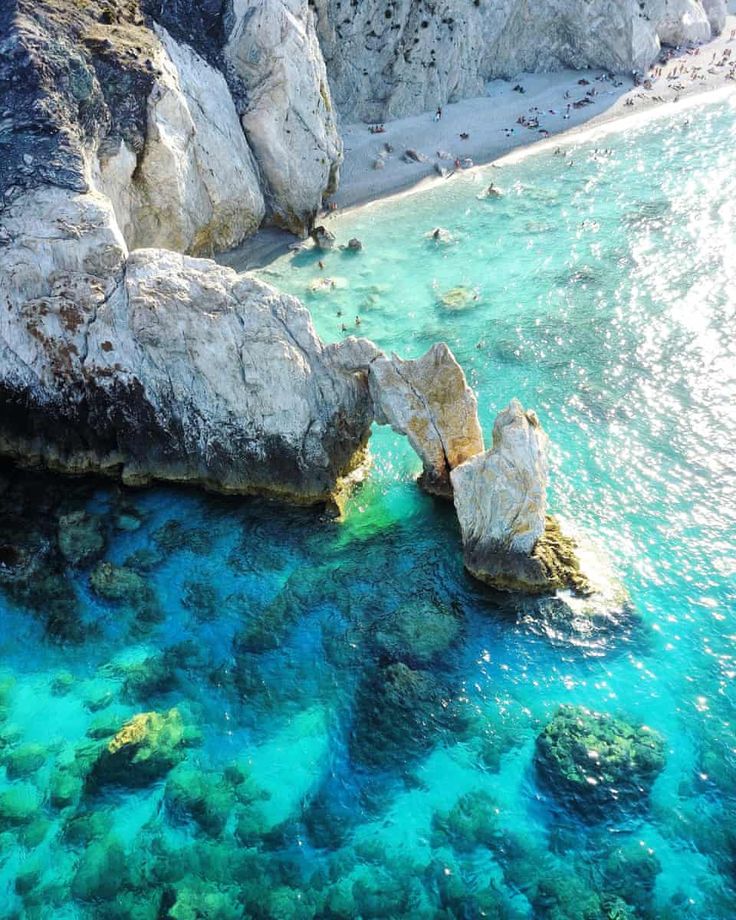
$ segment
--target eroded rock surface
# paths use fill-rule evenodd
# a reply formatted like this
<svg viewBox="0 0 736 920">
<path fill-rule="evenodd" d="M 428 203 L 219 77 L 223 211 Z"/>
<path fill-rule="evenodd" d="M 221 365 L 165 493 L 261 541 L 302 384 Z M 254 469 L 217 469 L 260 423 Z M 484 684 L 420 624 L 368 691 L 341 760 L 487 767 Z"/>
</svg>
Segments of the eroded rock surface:
<svg viewBox="0 0 736 920">
<path fill-rule="evenodd" d="M 400 434 L 405 434 L 423 462 L 423 472 L 420 483 L 427 491 L 448 497 L 452 494 L 450 471 L 483 450 L 483 437 L 478 418 L 476 396 L 468 386 L 463 370 L 445 343 L 434 344 L 419 360 L 403 360 L 396 355 L 386 356 L 367 340 L 348 338 L 334 350 L 335 359 L 344 369 L 367 372 L 376 423 L 389 425 Z"/>
<path fill-rule="evenodd" d="M 589 590 L 588 582 L 581 573 L 574 542 L 562 533 L 556 521 L 547 514 L 548 458 L 548 440 L 534 412 L 525 410 L 515 398 L 498 416 L 494 424 L 492 449 L 476 455 L 453 470 L 450 475 L 455 506 L 461 528 L 466 568 L 477 578 L 501 590 L 519 590 L 530 593 L 550 593 L 565 587 L 584 594 Z"/>
<path fill-rule="evenodd" d="M 5 455 L 72 472 L 96 471 L 120 476 L 129 483 L 160 479 L 198 482 L 221 490 L 275 494 L 301 501 L 325 501 L 361 455 L 372 419 L 366 379 L 338 367 L 315 334 L 307 311 L 294 299 L 218 265 L 163 250 L 139 250 L 128 256 L 107 198 L 44 187 L 16 200 L 3 219 L 11 242 L 0 251 L 0 406 L 0 449 Z"/>
<path fill-rule="evenodd" d="M 325 66 L 315 30 L 313 12 L 306 0 L 233 0 L 234 24 L 224 51 L 226 59 L 246 89 L 247 101 L 242 117 L 243 126 L 267 184 L 266 191 L 273 220 L 278 224 L 300 235 L 308 233 L 323 194 L 336 190 L 342 154 L 342 143 L 338 133 Z"/>
<path fill-rule="evenodd" d="M 434 109 L 437 105 L 484 93 L 487 79 L 513 76 L 520 72 L 594 67 L 614 72 L 644 71 L 656 58 L 662 45 L 705 41 L 724 28 L 726 0 L 614 0 L 540 0 L 532 5 L 523 0 L 469 3 L 464 0 L 401 0 L 389 7 L 375 0 L 348 5 L 346 0 L 315 0 L 319 34 L 335 101 L 344 117 L 376 122 Z"/>
</svg>

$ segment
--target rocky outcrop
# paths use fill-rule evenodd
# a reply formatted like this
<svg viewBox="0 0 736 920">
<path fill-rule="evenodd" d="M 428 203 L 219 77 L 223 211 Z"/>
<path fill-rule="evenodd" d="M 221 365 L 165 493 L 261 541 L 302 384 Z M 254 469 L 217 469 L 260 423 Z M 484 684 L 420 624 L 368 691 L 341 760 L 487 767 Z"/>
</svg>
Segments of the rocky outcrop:
<svg viewBox="0 0 736 920">
<path fill-rule="evenodd" d="M 451 497 L 450 471 L 483 450 L 483 437 L 478 418 L 476 396 L 467 384 L 464 373 L 446 344 L 440 343 L 433 345 L 424 356 L 415 360 L 403 360 L 395 355 L 387 356 L 366 340 L 349 338 L 334 350 L 335 359 L 344 370 L 367 373 L 375 420 L 379 424 L 390 425 L 395 431 L 406 436 L 424 464 L 420 483 L 427 492 L 447 497 Z"/>
<path fill-rule="evenodd" d="M 300 235 L 308 233 L 323 194 L 336 190 L 342 151 L 323 58 L 316 35 L 312 10 L 306 0 L 233 0 L 234 24 L 224 51 L 225 57 L 246 90 L 247 100 L 242 116 L 243 126 L 266 182 L 271 215 L 275 223 Z"/>
<path fill-rule="evenodd" d="M 492 448 L 456 467 L 450 474 L 455 505 L 461 529 L 466 567 L 474 576 L 495 588 L 543 594 L 567 587 L 584 594 L 588 591 L 587 581 L 580 571 L 573 541 L 563 536 L 557 523 L 547 515 L 548 456 L 548 440 L 534 412 L 525 410 L 515 398 L 494 422 Z"/>
<path fill-rule="evenodd" d="M 340 480 L 359 460 L 373 419 L 366 377 L 342 370 L 317 338 L 306 310 L 294 299 L 217 264 L 162 250 L 139 250 L 129 255 L 115 222 L 108 198 L 47 187 L 19 197 L 2 218 L 9 242 L 0 250 L 0 453 L 65 471 L 109 473 L 134 483 L 157 479 L 197 482 L 220 490 L 273 494 L 308 502 L 329 500 Z"/>
<path fill-rule="evenodd" d="M 656 58 L 661 45 L 705 41 L 724 27 L 725 0 L 614 0 L 540 0 L 532 5 L 524 0 L 468 3 L 463 0 L 403 0 L 389 5 L 372 0 L 350 5 L 344 0 L 315 0 L 320 37 L 335 102 L 345 118 L 379 121 L 430 110 L 441 104 L 484 93 L 487 79 L 513 76 L 520 72 L 594 67 L 616 72 L 644 71 Z"/>
<path fill-rule="evenodd" d="M 278 0 L 256 4 L 239 3 L 231 16 L 229 4 L 215 0 L 204 9 L 190 0 L 162 4 L 154 0 L 109 0 L 103 6 L 67 0 L 9 0 L 0 11 L 0 86 L 6 106 L 0 174 L 0 191 L 6 201 L 42 184 L 84 192 L 99 191 L 111 200 L 119 227 L 129 248 L 163 247 L 198 255 L 208 255 L 237 245 L 266 219 L 304 234 L 321 206 L 323 193 L 335 188 L 342 152 L 322 59 L 307 3 Z M 198 34 L 186 26 L 199 20 L 204 31 Z"/>
<path fill-rule="evenodd" d="M 177 44 L 163 28 L 154 28 L 160 40 L 152 61 L 158 75 L 147 98 L 146 143 L 137 157 L 123 139 L 113 156 L 100 155 L 93 163 L 93 183 L 111 199 L 119 226 L 130 248 L 159 247 L 206 256 L 232 247 L 257 230 L 266 213 L 258 170 L 241 127 L 225 78 L 187 46 Z"/>
<path fill-rule="evenodd" d="M 477 414 L 477 399 L 468 386 L 463 372 L 446 344 L 435 344 L 422 358 L 407 362 L 394 355 L 377 357 L 370 365 L 369 381 L 376 421 L 380 424 L 388 424 L 396 431 L 405 435 L 422 460 L 424 469 L 419 483 L 430 493 L 451 497 L 450 474 L 453 469 L 483 450 L 483 437 Z"/>
</svg>

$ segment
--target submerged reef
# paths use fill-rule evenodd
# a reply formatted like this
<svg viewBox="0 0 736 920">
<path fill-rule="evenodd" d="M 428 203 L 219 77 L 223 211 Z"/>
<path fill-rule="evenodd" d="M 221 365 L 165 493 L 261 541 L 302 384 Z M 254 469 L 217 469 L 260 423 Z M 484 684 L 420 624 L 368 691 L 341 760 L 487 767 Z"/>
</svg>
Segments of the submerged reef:
<svg viewBox="0 0 736 920">
<path fill-rule="evenodd" d="M 539 777 L 563 803 L 586 814 L 616 805 L 633 806 L 644 804 L 650 788 L 665 764 L 665 743 L 660 734 L 644 725 L 636 726 L 609 714 L 592 712 L 582 707 L 562 706 L 537 738 L 535 760 Z"/>
</svg>

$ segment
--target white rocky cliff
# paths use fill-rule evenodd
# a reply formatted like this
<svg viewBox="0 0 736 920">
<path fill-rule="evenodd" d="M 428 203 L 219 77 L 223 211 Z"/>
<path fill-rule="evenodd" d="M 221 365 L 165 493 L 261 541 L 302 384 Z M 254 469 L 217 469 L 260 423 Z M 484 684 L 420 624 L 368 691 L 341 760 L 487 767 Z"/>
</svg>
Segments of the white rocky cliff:
<svg viewBox="0 0 736 920">
<path fill-rule="evenodd" d="M 106 197 L 57 189 L 41 189 L 18 198 L 4 216 L 6 243 L 0 256 L 0 452 L 20 460 L 70 472 L 102 472 L 135 484 L 157 479 L 192 482 L 227 491 L 270 494 L 301 502 L 328 501 L 339 486 L 340 478 L 360 462 L 372 419 L 366 379 L 335 367 L 313 330 L 309 314 L 297 301 L 230 269 L 165 250 L 141 249 L 129 255 Z"/>
<path fill-rule="evenodd" d="M 314 26 L 314 14 L 306 0 L 235 0 L 233 7 L 234 24 L 224 51 L 225 59 L 246 89 L 247 101 L 242 117 L 242 124 L 265 181 L 272 219 L 279 225 L 303 236 L 310 229 L 315 208 L 324 193 L 334 191 L 337 186 L 342 150 L 325 67 Z"/>
<path fill-rule="evenodd" d="M 341 113 L 349 119 L 379 121 L 435 109 L 439 105 L 482 93 L 488 79 L 513 76 L 520 72 L 594 67 L 616 72 L 644 71 L 656 58 L 662 45 L 705 41 L 724 27 L 726 12 L 726 0 L 590 0 L 477 0 L 398 0 L 389 4 L 375 0 L 362 0 L 358 5 L 345 0 L 316 0 L 319 33 L 334 98 Z"/>
</svg>

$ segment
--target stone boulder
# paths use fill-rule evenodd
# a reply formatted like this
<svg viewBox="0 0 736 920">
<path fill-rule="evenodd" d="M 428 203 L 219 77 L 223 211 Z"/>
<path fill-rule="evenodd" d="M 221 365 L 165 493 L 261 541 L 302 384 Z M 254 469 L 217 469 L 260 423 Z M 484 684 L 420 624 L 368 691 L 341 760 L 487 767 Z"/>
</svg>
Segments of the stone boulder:
<svg viewBox="0 0 736 920">
<path fill-rule="evenodd" d="M 456 511 L 461 529 L 466 568 L 477 578 L 498 589 L 522 591 L 528 593 L 551 593 L 558 589 L 569 587 L 584 594 L 589 588 L 577 561 L 574 542 L 563 535 L 556 521 L 547 514 L 548 458 L 548 440 L 534 412 L 525 410 L 515 398 L 498 416 L 494 424 L 492 448 L 457 466 L 450 474 Z"/>
<path fill-rule="evenodd" d="M 324 62 L 314 26 L 314 15 L 308 0 L 234 0 L 232 7 L 232 27 L 224 51 L 224 57 L 245 89 L 247 102 L 242 117 L 243 128 L 267 185 L 266 194 L 272 220 L 286 229 L 303 236 L 309 231 L 324 195 L 336 190 L 342 155 L 342 142 L 338 133 Z"/>
<path fill-rule="evenodd" d="M 606 713 L 593 712 L 583 707 L 566 705 L 561 707 L 536 740 L 535 761 L 539 777 L 556 797 L 585 814 L 617 804 L 635 806 L 647 796 L 653 783 L 665 765 L 665 744 L 661 735 L 645 725 L 634 725 Z"/>
</svg>

